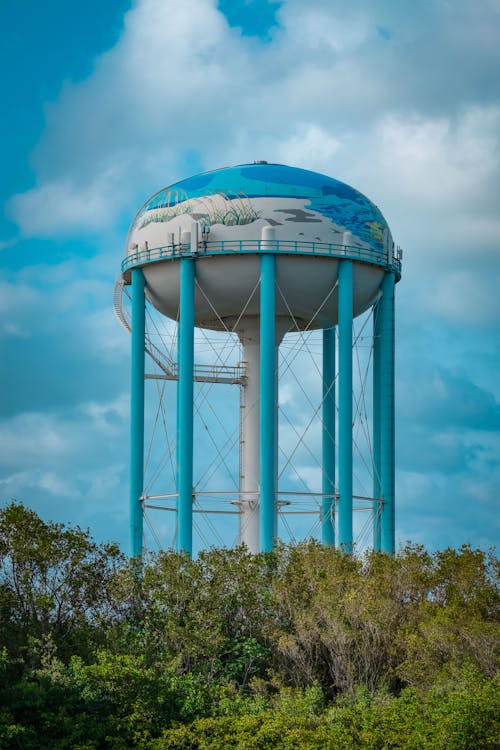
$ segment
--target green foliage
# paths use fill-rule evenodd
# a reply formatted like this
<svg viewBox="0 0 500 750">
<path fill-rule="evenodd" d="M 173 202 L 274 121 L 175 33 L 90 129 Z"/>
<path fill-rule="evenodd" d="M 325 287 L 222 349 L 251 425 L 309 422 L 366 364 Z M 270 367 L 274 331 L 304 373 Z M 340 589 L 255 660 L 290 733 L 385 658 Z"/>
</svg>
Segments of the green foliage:
<svg viewBox="0 0 500 750">
<path fill-rule="evenodd" d="M 122 557 L 115 546 L 97 546 L 85 530 L 47 523 L 20 504 L 12 503 L 0 512 L 0 748 L 95 750 L 190 748 L 266 749 L 391 750 L 493 750 L 499 734 L 498 642 L 498 563 L 495 557 L 467 547 L 430 554 L 420 547 L 408 545 L 394 558 L 372 552 L 361 560 L 311 542 L 289 547 L 282 545 L 268 555 L 250 555 L 244 548 L 206 551 L 195 560 L 169 551 L 145 557 L 141 566 Z"/>
<path fill-rule="evenodd" d="M 278 699 L 259 712 L 218 718 L 198 719 L 190 725 L 185 725 L 165 730 L 162 737 L 152 742 L 150 747 L 155 750 L 216 750 L 223 748 L 238 750 L 259 750 L 264 747 L 282 750 L 469 750 L 494 750 L 497 746 L 499 705 L 497 684 L 487 680 L 481 680 L 477 675 L 457 686 L 449 686 L 424 698 L 411 688 L 403 690 L 398 698 L 385 693 L 361 694 L 349 701 L 338 700 L 325 711 L 306 709 L 307 699 L 302 691 L 292 693 L 285 691 L 286 697 Z"/>
<path fill-rule="evenodd" d="M 98 546 L 91 539 L 89 533 L 77 528 L 68 528 L 61 524 L 46 524 L 32 511 L 14 501 L 0 512 L 0 617 L 2 645 L 6 646 L 12 655 L 30 652 L 29 643 L 49 637 L 68 654 L 99 635 L 100 621 L 108 616 L 110 607 L 108 586 L 123 558 L 115 545 Z"/>
<path fill-rule="evenodd" d="M 246 688 L 251 677 L 265 674 L 268 651 L 262 632 L 266 613 L 265 602 L 269 595 L 270 579 L 267 564 L 240 547 L 234 550 L 212 550 L 203 554 L 196 560 L 171 552 L 158 554 L 145 563 L 138 593 L 136 576 L 131 569 L 121 572 L 121 589 L 114 592 L 119 601 L 117 608 L 125 612 L 129 627 L 126 635 L 143 653 L 147 664 L 163 664 L 182 674 L 190 672 L 202 676 L 211 684 L 234 681 L 242 688 Z"/>
<path fill-rule="evenodd" d="M 410 620 L 399 636 L 403 646 L 401 661 L 397 668 L 398 674 L 406 683 L 429 689 L 439 680 L 456 679 L 463 665 L 470 663 L 476 666 L 483 674 L 493 678 L 498 668 L 499 627 L 498 622 L 499 595 L 496 562 L 492 555 L 486 556 L 483 552 L 464 546 L 459 551 L 449 549 L 436 553 L 432 562 L 432 568 L 425 594 L 416 612 L 416 620 Z"/>
</svg>

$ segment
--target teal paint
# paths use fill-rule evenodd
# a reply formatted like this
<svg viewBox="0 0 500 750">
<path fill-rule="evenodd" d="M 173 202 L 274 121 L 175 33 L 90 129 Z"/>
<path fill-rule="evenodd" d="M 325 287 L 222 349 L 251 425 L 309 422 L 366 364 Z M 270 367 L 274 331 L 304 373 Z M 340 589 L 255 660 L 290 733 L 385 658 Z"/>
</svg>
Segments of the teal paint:
<svg viewBox="0 0 500 750">
<path fill-rule="evenodd" d="M 380 516 L 382 508 L 382 504 L 375 499 L 381 497 L 381 486 L 380 482 L 381 470 L 381 466 L 380 462 L 381 456 L 380 411 L 381 407 L 380 377 L 381 355 L 381 316 L 380 301 L 379 299 L 373 308 L 373 361 L 372 365 L 373 381 L 373 495 L 374 499 L 373 504 L 373 547 L 374 551 L 380 551 L 380 547 L 381 541 Z"/>
<path fill-rule="evenodd" d="M 323 389 L 322 420 L 323 424 L 322 433 L 322 491 L 323 495 L 322 504 L 322 543 L 333 547 L 335 543 L 335 500 L 333 496 L 335 492 L 335 381 L 336 354 L 335 327 L 323 329 L 323 347 L 322 351 L 323 363 L 322 383 Z"/>
<path fill-rule="evenodd" d="M 130 553 L 133 558 L 139 557 L 142 553 L 143 527 L 143 514 L 141 500 L 143 489 L 144 455 L 144 385 L 145 363 L 145 283 L 141 268 L 134 268 L 131 273 L 132 309 L 131 344 L 131 407 L 130 440 Z"/>
<path fill-rule="evenodd" d="M 352 524 L 353 492 L 352 470 L 353 466 L 352 431 L 352 420 L 353 416 L 352 395 L 353 372 L 352 359 L 353 290 L 353 269 L 352 260 L 340 260 L 339 267 L 338 315 L 339 347 L 339 496 L 338 513 L 339 547 L 346 552 L 352 552 L 353 532 Z"/>
<path fill-rule="evenodd" d="M 193 433 L 193 343 L 187 330 L 195 328 L 193 316 L 195 272 L 201 273 L 197 258 L 233 257 L 230 264 L 218 259 L 222 277 L 236 255 L 260 257 L 262 282 L 261 293 L 262 320 L 251 320 L 258 345 L 256 388 L 259 404 L 252 427 L 253 475 L 259 484 L 252 489 L 260 498 L 255 514 L 254 549 L 271 549 L 277 534 L 277 380 L 277 338 L 283 319 L 275 317 L 275 284 L 278 272 L 280 285 L 293 267 L 288 258 L 307 256 L 319 269 L 307 277 L 308 304 L 316 311 L 316 298 L 320 296 L 325 259 L 330 258 L 332 270 L 339 268 L 338 310 L 340 375 L 338 398 L 340 414 L 336 432 L 335 395 L 325 398 L 331 381 L 329 343 L 324 344 L 323 411 L 323 467 L 322 536 L 325 544 L 335 544 L 350 552 L 353 546 L 352 337 L 353 305 L 357 311 L 375 294 L 383 271 L 398 282 L 401 274 L 400 252 L 394 249 L 388 225 L 374 204 L 349 186 L 326 177 L 294 168 L 260 163 L 200 174 L 158 192 L 137 213 L 127 238 L 127 252 L 132 251 L 123 262 L 124 279 L 128 281 L 130 269 L 143 271 L 148 280 L 148 294 L 158 301 L 158 309 L 175 319 L 179 302 L 177 283 L 180 274 L 183 320 L 179 328 L 179 353 L 181 379 L 177 391 L 177 435 L 178 549 L 192 551 Z M 373 495 L 384 499 L 378 505 L 384 521 L 374 528 L 374 549 L 394 549 L 394 324 L 381 301 L 376 307 L 373 385 L 374 402 L 373 409 L 374 457 Z M 191 201 L 210 201 L 220 194 L 233 197 L 235 215 L 242 220 L 240 228 L 233 224 L 201 233 L 204 241 L 196 243 L 197 231 L 192 225 L 191 245 L 181 243 L 181 232 L 196 214 Z M 132 462 L 134 509 L 139 511 L 143 482 L 144 442 L 144 403 L 139 419 L 133 416 L 132 441 L 135 446 L 135 467 Z M 287 216 L 282 227 L 262 227 L 258 217 L 271 215 L 261 211 L 260 199 L 279 198 L 275 210 L 279 212 L 283 197 L 287 197 Z M 231 316 L 239 315 L 247 296 L 239 299 L 232 274 L 219 285 L 213 301 L 235 298 Z M 294 281 L 291 287 L 292 313 L 305 316 L 305 308 Z M 304 198 L 322 221 L 301 231 L 301 222 L 310 223 L 303 210 Z M 332 224 L 346 228 L 338 243 L 320 241 L 334 235 L 318 228 Z M 335 525 L 330 522 L 330 502 L 327 496 L 340 489 Z M 157 238 L 157 220 L 165 221 L 163 240 Z M 392 364 L 386 330 L 392 326 Z M 248 259 L 242 262 L 241 280 L 251 264 Z M 132 387 L 132 401 L 138 404 L 137 386 Z M 370 267 L 379 274 L 359 272 Z M 136 525 L 142 530 L 142 512 Z M 141 386 L 144 401 L 144 367 Z M 141 540 L 131 544 L 141 550 Z M 335 443 L 339 444 L 339 453 L 335 457 Z M 368 294 L 369 277 L 374 281 Z M 333 371 L 337 352 L 333 349 Z M 260 369 L 261 362 L 267 362 L 266 368 Z M 291 209 L 297 199 L 301 205 Z M 335 485 L 335 471 L 340 479 Z M 211 224 L 202 222 L 206 230 Z"/>
<path fill-rule="evenodd" d="M 180 258 L 180 303 L 179 326 L 179 372 L 177 401 L 178 457 L 178 464 L 177 551 L 192 554 L 192 514 L 193 492 L 193 408 L 194 386 L 194 318 L 195 262 L 192 257 Z"/>
<path fill-rule="evenodd" d="M 323 257 L 345 258 L 347 247 L 343 244 L 337 244 L 311 241 L 293 240 L 277 240 L 273 241 L 273 252 L 287 255 L 294 254 Z M 204 243 L 203 255 L 219 255 L 254 254 L 263 250 L 261 239 L 246 239 L 244 240 L 228 240 L 208 241 Z M 179 259 L 180 255 L 179 251 L 173 250 L 171 246 L 159 246 L 135 252 L 123 260 L 121 267 L 122 273 L 139 264 L 143 266 L 152 263 L 156 263 L 160 260 L 175 262 Z M 349 258 L 387 269 L 387 254 L 382 251 L 369 250 L 354 246 L 349 246 Z M 401 271 L 401 261 L 397 258 L 392 258 L 390 264 L 391 269 L 395 271 L 399 278 Z"/>
<path fill-rule="evenodd" d="M 275 375 L 276 361 L 275 282 L 276 272 L 276 262 L 275 255 L 271 253 L 262 253 L 261 258 L 260 303 L 260 471 L 259 546 L 261 552 L 270 552 L 274 546 L 275 527 L 276 454 L 276 379 Z"/>
<path fill-rule="evenodd" d="M 382 284 L 382 296 L 379 302 L 380 310 L 380 470 L 381 495 L 384 502 L 382 509 L 380 525 L 380 551 L 393 555 L 395 551 L 395 405 L 395 317 L 394 313 L 395 291 L 395 274 L 390 272 L 385 274 Z"/>
</svg>

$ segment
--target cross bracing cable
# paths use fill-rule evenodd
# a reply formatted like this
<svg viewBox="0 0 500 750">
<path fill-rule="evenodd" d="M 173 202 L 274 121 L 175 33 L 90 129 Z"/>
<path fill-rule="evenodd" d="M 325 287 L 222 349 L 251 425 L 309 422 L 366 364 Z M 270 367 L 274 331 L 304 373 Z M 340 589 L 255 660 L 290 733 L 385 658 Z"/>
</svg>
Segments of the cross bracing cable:
<svg viewBox="0 0 500 750">
<path fill-rule="evenodd" d="M 219 321 L 226 332 L 229 333 L 231 332 L 227 326 L 225 322 L 221 317 L 202 287 L 199 284 L 197 280 L 195 280 L 196 287 L 200 292 L 209 305 L 216 317 Z"/>
<path fill-rule="evenodd" d="M 318 412 L 328 394 L 325 394 L 318 408 L 313 403 L 305 389 L 293 370 L 291 370 L 291 366 L 302 349 L 304 347 L 309 354 L 308 343 L 305 336 L 305 331 L 300 330 L 297 322 L 286 299 L 278 286 L 279 291 L 292 319 L 297 327 L 297 333 L 299 334 L 301 347 L 297 349 L 297 353 L 292 359 L 284 357 L 283 359 L 286 366 L 283 375 L 289 370 L 290 370 L 296 382 L 306 399 L 312 409 Z M 311 359 L 320 378 L 322 378 L 322 373 L 317 363 L 316 358 L 311 355 Z M 320 425 L 324 428 L 323 420 Z"/>
<path fill-rule="evenodd" d="M 318 458 L 305 442 L 304 438 L 312 423 L 315 418 L 316 413 L 312 416 L 301 433 L 299 433 L 295 426 L 283 410 L 281 412 L 297 436 L 298 440 L 295 446 L 287 458 L 287 459 L 278 476 L 278 480 L 281 478 L 288 467 L 292 462 L 294 456 L 301 445 L 304 446 L 319 468 L 321 468 L 321 464 Z"/>
<path fill-rule="evenodd" d="M 230 450 L 236 445 L 240 438 L 239 429 L 241 429 L 241 425 L 238 426 L 233 437 L 226 434 L 227 438 L 225 445 L 220 449 L 216 445 L 217 454 L 210 466 L 206 468 L 204 474 L 198 480 L 196 484 L 197 488 L 204 487 L 208 483 L 220 464 L 221 459 L 224 460 Z M 254 286 L 243 306 L 241 311 L 232 328 L 229 328 L 218 312 L 214 304 L 204 290 L 198 285 L 200 292 L 209 305 L 222 326 L 227 333 L 234 333 L 234 331 L 249 305 L 260 283 L 259 280 Z M 214 414 L 216 413 L 211 404 L 208 395 L 211 389 L 207 387 L 204 391 L 200 391 L 200 398 L 204 399 Z M 240 343 L 236 337 L 230 350 L 226 355 L 226 361 Z M 216 358 L 221 358 L 224 348 L 218 351 L 213 348 Z M 238 480 L 232 477 L 235 485 L 238 486 Z M 206 342 L 211 343 L 208 337 Z"/>
<path fill-rule="evenodd" d="M 193 527 L 193 531 L 195 531 L 201 539 L 202 542 L 206 549 L 210 549 L 211 546 L 209 542 L 205 536 L 200 526 L 194 516 L 192 521 Z"/>
<path fill-rule="evenodd" d="M 253 288 L 244 306 L 243 307 L 241 312 L 234 324 L 232 330 L 235 331 L 247 309 L 254 296 L 256 291 L 260 285 L 260 278 L 259 278 Z"/>
<path fill-rule="evenodd" d="M 220 464 L 224 465 L 230 477 L 232 482 L 236 484 L 233 474 L 226 462 L 226 458 L 232 448 L 238 440 L 237 429 L 232 435 L 228 433 L 227 429 L 210 402 L 208 395 L 212 387 L 205 388 L 201 387 L 195 398 L 195 413 L 202 423 L 214 446 L 217 453 L 211 464 L 205 470 L 203 475 L 196 481 L 195 486 L 200 489 L 203 485 L 203 480 L 207 481 L 207 474 L 211 476 L 210 472 L 213 466 L 215 472 Z M 220 448 L 214 437 L 212 432 L 207 425 L 202 412 L 202 405 L 207 405 L 210 410 L 215 417 L 226 438 L 224 444 Z M 203 384 L 203 386 L 212 386 L 213 384 Z"/>
<path fill-rule="evenodd" d="M 236 436 L 228 438 L 221 448 L 216 447 L 218 453 L 209 465 L 205 468 L 204 472 L 198 480 L 197 479 L 196 486 L 197 490 L 203 490 L 206 486 L 217 470 L 219 466 L 217 462 L 219 455 L 219 453 L 225 458 L 235 446 L 239 440 L 239 436 L 237 434 Z M 235 479 L 231 476 L 232 481 Z M 237 481 L 233 483 L 237 485 Z"/>
<path fill-rule="evenodd" d="M 363 428 L 370 456 L 372 460 L 372 467 L 373 465 L 373 454 L 372 449 L 368 415 L 367 413 L 366 400 L 366 385 L 372 359 L 373 344 L 370 349 L 368 358 L 367 359 L 366 369 L 363 377 L 362 378 L 359 356 L 357 357 L 358 371 L 361 386 L 363 406 L 363 411 L 361 415 L 361 420 L 363 423 Z"/>
<path fill-rule="evenodd" d="M 230 469 L 226 462 L 226 457 L 223 452 L 219 447 L 214 437 L 212 432 L 200 413 L 199 414 L 203 426 L 213 445 L 216 450 L 216 456 L 219 460 L 219 466 L 224 466 L 228 473 L 231 481 L 234 481 L 234 478 Z M 196 482 L 194 487 L 197 487 L 198 482 Z"/>
<path fill-rule="evenodd" d="M 153 426 L 145 459 L 144 464 L 144 474 L 146 474 L 148 470 L 152 447 L 158 424 L 161 408 L 161 396 L 158 400 L 158 407 L 157 407 Z"/>
<path fill-rule="evenodd" d="M 361 328 L 353 337 L 353 344 L 356 351 L 361 392 L 360 398 L 356 400 L 356 410 L 354 420 L 357 424 L 357 431 L 361 429 L 365 436 L 370 456 L 373 461 L 370 437 L 368 426 L 368 419 L 366 405 L 366 382 L 370 365 L 371 352 L 372 346 L 370 346 L 370 352 L 364 375 L 361 371 L 360 359 L 358 349 L 360 342 L 364 340 L 362 334 L 368 321 L 368 315 Z M 364 452 L 360 448 L 358 441 L 356 437 L 356 431 L 354 438 L 355 446 L 366 468 L 370 470 L 364 456 Z M 312 407 L 312 404 L 301 384 L 293 372 L 296 382 Z M 293 318 L 293 314 L 281 290 L 279 290 L 282 298 L 289 311 L 289 313 Z M 311 355 L 317 370 L 320 370 L 317 366 L 308 343 L 304 340 L 303 342 Z M 290 362 L 287 369 L 291 369 L 291 363 L 295 360 L 297 355 L 293 356 L 288 355 Z M 301 434 L 299 442 L 304 443 L 305 434 Z M 297 445 L 290 457 L 290 461 L 298 447 Z M 302 333 L 298 331 L 301 339 L 305 339 Z M 281 413 L 285 416 L 285 412 L 281 408 Z M 315 463 L 320 463 L 316 459 Z M 299 329 L 298 324 L 295 328 Z M 292 353 L 293 355 L 293 348 L 291 348 Z M 285 363 L 287 358 L 284 357 Z"/>
<path fill-rule="evenodd" d="M 239 440 L 238 427 L 231 435 L 225 431 L 226 439 L 221 447 L 218 446 L 211 432 L 203 419 L 201 412 L 201 406 L 196 401 L 195 409 L 205 427 L 216 449 L 217 453 L 213 460 L 205 469 L 203 473 L 197 480 L 195 484 L 197 490 L 204 489 L 220 465 L 220 458 L 224 461 Z M 233 482 L 237 487 L 238 483 L 234 478 L 231 471 L 228 469 L 232 483 Z M 204 399 L 204 403 L 208 403 L 210 409 L 216 413 L 208 399 Z"/>
<path fill-rule="evenodd" d="M 220 546 L 225 546 L 224 541 L 221 536 L 217 528 L 213 523 L 209 515 L 210 514 L 203 513 L 203 519 L 205 523 L 209 528 L 214 536 L 220 544 Z M 197 504 L 196 494 L 195 496 L 194 504 Z M 199 510 L 199 505 L 198 508 Z"/>
<path fill-rule="evenodd" d="M 158 550 L 162 548 L 161 540 L 157 532 L 156 528 L 152 522 L 150 518 L 149 513 L 143 510 L 143 516 L 146 524 L 154 541 L 158 548 Z"/>
<path fill-rule="evenodd" d="M 279 475 L 279 479 L 283 475 L 285 471 L 301 444 L 304 445 L 317 465 L 322 468 L 318 458 L 309 448 L 305 442 L 305 436 L 311 425 L 316 419 L 320 411 L 327 394 L 324 395 L 318 407 L 315 406 L 297 376 L 291 368 L 291 365 L 298 355 L 296 354 L 290 363 L 286 362 L 288 358 L 284 358 L 285 364 L 288 364 L 284 371 L 290 370 L 293 377 L 299 388 L 302 392 L 308 403 L 313 410 L 313 415 L 300 435 L 292 423 L 286 416 L 284 410 L 280 407 L 280 411 L 285 417 L 300 439 L 289 456 Z M 293 315 L 293 313 L 285 297 L 278 286 L 279 292 L 291 317 L 294 321 L 300 336 L 302 345 L 304 343 L 307 351 L 307 344 L 304 339 L 303 332 L 299 330 L 299 327 Z M 320 417 L 320 426 L 324 429 L 323 421 Z M 321 308 L 325 301 L 324 300 L 319 309 Z M 316 364 L 315 359 L 311 357 Z M 320 372 L 318 367 L 315 368 Z"/>
<path fill-rule="evenodd" d="M 282 346 L 286 353 L 283 353 L 283 360 L 285 371 L 291 368 L 292 363 L 300 355 L 301 351 L 306 351 L 313 363 L 316 371 L 320 373 L 316 357 L 320 356 L 321 351 L 320 347 L 316 348 L 316 334 L 315 332 L 310 332 L 308 337 L 304 336 L 304 331 L 300 330 L 296 323 L 295 327 L 300 336 L 297 337 L 300 341 L 290 346 L 287 339 Z M 358 372 L 363 392 L 356 402 L 356 408 L 357 418 L 362 422 L 358 426 L 357 434 L 359 439 L 359 430 L 366 434 L 368 443 L 370 448 L 370 433 L 366 433 L 367 425 L 367 414 L 365 393 L 366 389 L 366 377 L 369 367 L 369 361 L 366 367 L 365 377 L 363 377 L 359 356 L 357 353 L 358 367 Z M 220 362 L 222 356 L 221 351 L 225 348 L 230 350 L 226 355 L 226 360 L 231 355 L 234 350 L 234 344 L 229 348 L 229 342 L 224 341 L 224 346 L 216 349 L 216 345 L 221 341 L 214 337 L 209 337 L 203 329 L 202 334 L 206 343 L 206 348 L 204 351 L 214 351 Z M 317 414 L 319 408 L 315 409 L 312 402 L 297 376 L 292 370 L 294 381 L 299 388 L 306 400 Z M 217 420 L 218 424 L 228 437 L 228 432 L 224 429 L 224 425 L 219 418 L 210 401 L 208 399 L 207 405 L 210 410 Z M 363 327 L 353 338 L 358 348 L 365 339 L 362 335 L 363 329 L 366 325 L 365 320 Z M 297 472 L 295 466 L 292 467 L 300 480 L 309 491 L 309 489 L 302 475 Z M 302 442 L 310 455 L 315 456 L 305 441 L 305 435 L 302 435 Z M 280 408 L 280 412 L 288 423 L 293 424 L 283 408 Z M 214 383 L 203 383 L 202 387 L 210 391 Z M 165 342 L 166 335 L 158 331 L 158 336 Z M 238 435 L 230 442 L 233 446 L 238 440 Z M 200 398 L 203 398 L 204 395 L 200 387 Z M 361 456 L 360 446 L 356 445 L 357 449 Z M 314 513 L 314 511 L 303 511 L 306 513 Z M 252 292 L 255 293 L 258 283 Z M 308 327 L 312 324 L 310 320 Z M 239 320 L 243 313 L 239 315 Z M 164 388 L 161 388 L 162 392 L 164 392 Z M 295 429 L 295 433 L 297 436 L 297 430 Z M 229 451 L 232 446 L 228 446 Z M 284 450 L 280 450 L 284 455 Z M 301 512 L 297 510 L 297 515 Z M 198 347 L 202 346 L 199 342 Z M 283 514 L 288 511 L 282 511 Z M 294 514 L 294 511 L 289 512 Z M 227 326 L 224 327 L 229 330 Z M 316 459 L 315 463 L 318 463 Z"/>
<path fill-rule="evenodd" d="M 294 534 L 286 518 L 281 515 L 280 520 L 283 524 L 287 531 L 289 535 L 290 540 L 292 543 L 296 543 L 296 539 Z"/>
<path fill-rule="evenodd" d="M 158 464 L 155 471 L 151 475 L 149 480 L 145 485 L 144 490 L 146 493 L 158 478 L 169 460 L 172 472 L 172 477 L 175 485 L 175 471 L 173 463 L 173 458 L 172 441 L 170 440 L 166 422 L 166 417 L 164 401 L 164 393 L 166 382 L 160 390 L 160 387 L 157 381 L 158 399 L 158 408 L 156 415 L 155 424 L 151 438 L 148 451 L 148 459 L 151 452 L 159 414 L 161 413 L 166 442 L 166 452 Z M 149 463 L 148 460 L 145 469 L 145 474 Z"/>
<path fill-rule="evenodd" d="M 170 439 L 166 421 L 166 413 L 164 396 L 166 384 L 165 380 L 161 388 L 158 381 L 156 381 L 156 385 L 158 393 L 158 408 L 156 415 L 155 422 L 150 441 L 148 451 L 144 472 L 147 473 L 152 447 L 158 422 L 159 413 L 161 413 L 162 422 L 165 435 L 166 447 L 167 448 L 166 455 L 170 460 L 173 480 L 175 484 L 175 471 L 173 463 L 172 448 L 172 442 Z M 165 458 L 161 464 L 161 471 L 162 471 L 167 461 Z M 152 478 L 145 489 L 145 491 L 151 486 L 154 480 Z M 156 479 L 160 472 L 159 466 L 154 475 Z"/>
<path fill-rule="evenodd" d="M 358 455 L 368 474 L 373 473 L 374 469 L 374 459 L 372 445 L 370 437 L 369 421 L 367 412 L 366 397 L 367 380 L 372 358 L 373 346 L 372 342 L 367 359 L 364 375 L 361 371 L 361 366 L 359 356 L 358 347 L 356 347 L 356 352 L 360 385 L 360 394 L 356 404 L 357 428 L 356 432 L 353 436 L 353 443 Z M 367 446 L 370 462 L 370 466 L 366 460 L 365 451 L 361 450 L 358 439 L 360 429 L 363 433 Z M 368 314 L 360 331 L 362 332 L 369 319 Z M 363 482 L 360 477 L 356 474 L 356 478 L 363 487 Z"/>
<path fill-rule="evenodd" d="M 314 319 L 326 303 L 328 299 L 338 286 L 338 280 L 320 304 L 310 321 L 304 329 L 300 327 L 278 283 L 277 286 L 276 284 L 278 292 L 282 299 L 286 307 L 292 322 L 292 326 L 302 339 L 311 326 Z M 284 373 L 290 368 L 298 355 L 298 351 L 296 356 L 292 359 L 288 363 Z M 292 332 L 290 328 L 289 332 Z"/>
</svg>

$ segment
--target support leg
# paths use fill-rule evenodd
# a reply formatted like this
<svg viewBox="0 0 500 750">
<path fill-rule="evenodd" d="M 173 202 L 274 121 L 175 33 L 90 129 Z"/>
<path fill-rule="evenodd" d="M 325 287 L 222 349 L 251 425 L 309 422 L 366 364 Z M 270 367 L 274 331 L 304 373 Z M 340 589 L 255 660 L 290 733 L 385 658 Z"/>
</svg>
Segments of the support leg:
<svg viewBox="0 0 500 750">
<path fill-rule="evenodd" d="M 335 542 L 335 500 L 333 496 L 335 492 L 335 367 L 336 363 L 335 338 L 335 328 L 323 329 L 323 395 L 322 418 L 323 423 L 322 442 L 322 490 L 323 494 L 322 505 L 322 541 L 324 545 L 334 546 Z"/>
<path fill-rule="evenodd" d="M 381 462 L 380 464 L 381 454 L 380 413 L 381 405 L 380 380 L 381 350 L 381 306 L 379 299 L 373 309 L 373 362 L 372 366 L 373 374 L 373 498 L 381 498 Z M 382 509 L 383 505 L 380 501 L 374 500 L 373 507 L 373 551 L 380 551 L 381 537 L 381 530 L 380 526 Z"/>
<path fill-rule="evenodd" d="M 352 261 L 343 258 L 339 264 L 338 326 L 339 332 L 339 512 L 339 547 L 346 552 L 352 552 L 353 539 L 352 522 L 352 474 L 353 460 L 352 437 L 352 419 L 353 415 L 352 398 L 352 333 L 353 311 L 353 274 Z"/>
<path fill-rule="evenodd" d="M 394 273 L 390 272 L 385 275 L 382 285 L 382 296 L 379 302 L 381 307 L 380 334 L 381 345 L 380 360 L 380 391 L 381 395 L 380 410 L 380 469 L 381 494 L 384 501 L 381 517 L 381 551 L 392 555 L 395 551 L 395 515 L 394 511 L 395 491 L 395 410 L 394 405 L 395 371 L 395 327 L 394 304 L 395 282 Z"/>
<path fill-rule="evenodd" d="M 275 494 L 276 490 L 276 444 L 277 436 L 275 415 L 277 406 L 275 369 L 276 365 L 275 281 L 276 271 L 275 254 L 265 253 L 261 255 L 260 314 L 260 426 L 260 552 L 271 552 L 274 543 L 276 504 Z"/>
<path fill-rule="evenodd" d="M 193 449 L 193 402 L 194 390 L 193 386 L 194 364 L 194 298 L 195 262 L 192 257 L 185 257 L 180 260 L 180 305 L 179 328 L 179 371 L 177 405 L 178 453 L 178 515 L 177 550 L 192 555 Z"/>
<path fill-rule="evenodd" d="M 141 269 L 135 268 L 131 270 L 132 284 L 132 315 L 131 338 L 131 409 L 130 462 L 130 549 L 132 558 L 139 557 L 142 553 L 143 523 L 143 513 L 141 501 L 143 489 L 144 455 L 144 387 L 145 359 L 145 288 L 144 277 Z"/>
</svg>

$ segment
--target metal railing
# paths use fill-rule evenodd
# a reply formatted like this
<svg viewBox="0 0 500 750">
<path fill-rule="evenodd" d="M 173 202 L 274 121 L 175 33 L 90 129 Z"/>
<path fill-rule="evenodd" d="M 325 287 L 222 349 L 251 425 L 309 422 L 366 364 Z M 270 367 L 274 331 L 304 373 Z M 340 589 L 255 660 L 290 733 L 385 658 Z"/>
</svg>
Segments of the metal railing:
<svg viewBox="0 0 500 750">
<path fill-rule="evenodd" d="M 331 243 L 281 240 L 228 240 L 214 241 L 202 240 L 198 244 L 195 252 L 189 244 L 172 244 L 154 248 L 144 248 L 129 255 L 122 261 L 122 269 L 123 273 L 134 267 L 169 259 L 173 260 L 186 255 L 196 257 L 215 255 L 270 253 L 291 254 L 346 258 L 380 266 L 396 272 L 399 278 L 401 274 L 401 252 L 398 247 L 391 259 L 386 252 L 349 245 Z"/>
</svg>

